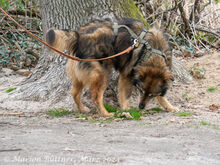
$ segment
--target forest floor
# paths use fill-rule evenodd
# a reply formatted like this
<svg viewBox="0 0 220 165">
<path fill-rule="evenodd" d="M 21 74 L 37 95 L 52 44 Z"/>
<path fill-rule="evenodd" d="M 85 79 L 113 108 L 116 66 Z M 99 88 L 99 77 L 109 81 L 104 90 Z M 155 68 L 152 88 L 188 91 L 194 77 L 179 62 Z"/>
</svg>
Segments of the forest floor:
<svg viewBox="0 0 220 165">
<path fill-rule="evenodd" d="M 173 113 L 162 111 L 155 113 L 146 115 L 140 120 L 130 120 L 114 121 L 108 122 L 104 120 L 91 121 L 81 118 L 77 118 L 73 115 L 69 115 L 57 118 L 49 116 L 46 112 L 50 107 L 45 103 L 22 101 L 11 98 L 11 94 L 4 92 L 8 89 L 15 86 L 25 78 L 15 74 L 8 69 L 3 68 L 0 72 L 0 165 L 23 164 L 37 164 L 41 165 L 54 164 L 122 164 L 129 165 L 140 164 L 179 164 L 220 165 L 220 52 L 215 52 L 196 58 L 181 59 L 188 70 L 192 67 L 204 68 L 206 71 L 204 79 L 194 79 L 190 84 L 184 84 L 175 80 L 172 87 L 166 97 L 172 104 L 180 109 L 181 113 Z M 65 101 L 59 106 L 65 105 Z M 150 103 L 149 107 L 154 105 Z"/>
</svg>

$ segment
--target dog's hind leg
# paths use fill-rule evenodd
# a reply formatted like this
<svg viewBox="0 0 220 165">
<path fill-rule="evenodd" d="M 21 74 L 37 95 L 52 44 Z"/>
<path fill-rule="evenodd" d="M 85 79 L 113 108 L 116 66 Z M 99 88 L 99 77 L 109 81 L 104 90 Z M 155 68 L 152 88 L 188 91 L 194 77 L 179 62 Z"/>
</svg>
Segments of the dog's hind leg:
<svg viewBox="0 0 220 165">
<path fill-rule="evenodd" d="M 77 108 L 82 112 L 85 113 L 89 113 L 90 111 L 86 106 L 85 108 L 81 102 L 81 96 L 83 87 L 83 83 L 78 81 L 79 80 L 76 80 L 72 83 L 74 83 L 74 85 L 72 89 L 72 95 L 76 104 Z"/>
<path fill-rule="evenodd" d="M 167 99 L 161 96 L 157 96 L 156 99 L 161 106 L 167 110 L 171 112 L 175 112 L 179 111 L 178 108 L 175 107 L 170 104 L 167 100 Z"/>
<path fill-rule="evenodd" d="M 103 95 L 107 85 L 108 78 L 108 74 L 105 73 L 105 71 L 95 71 L 95 73 L 92 73 L 91 81 L 90 84 L 90 88 L 91 94 L 93 101 L 96 105 L 101 115 L 105 117 L 110 117 L 114 115 L 113 113 L 109 113 L 105 108 L 103 102 Z"/>
<path fill-rule="evenodd" d="M 132 85 L 131 80 L 128 76 L 121 74 L 120 74 L 118 87 L 119 95 L 118 97 L 119 101 L 120 107 L 125 110 L 129 108 L 129 98 L 131 97 L 132 91 Z"/>
</svg>

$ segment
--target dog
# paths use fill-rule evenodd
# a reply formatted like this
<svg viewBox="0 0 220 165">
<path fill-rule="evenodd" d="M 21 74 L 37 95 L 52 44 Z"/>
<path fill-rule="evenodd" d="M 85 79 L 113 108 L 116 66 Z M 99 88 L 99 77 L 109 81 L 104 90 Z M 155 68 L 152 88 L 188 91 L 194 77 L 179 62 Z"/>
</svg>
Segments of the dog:
<svg viewBox="0 0 220 165">
<path fill-rule="evenodd" d="M 120 73 L 118 85 L 118 100 L 121 108 L 125 110 L 129 108 L 129 99 L 132 93 L 133 88 L 138 88 L 142 96 L 138 107 L 143 110 L 145 107 L 152 98 L 155 98 L 162 107 L 171 112 L 176 112 L 177 108 L 173 107 L 164 96 L 168 89 L 170 83 L 174 78 L 170 71 L 172 64 L 172 53 L 165 35 L 158 29 L 153 28 L 148 31 L 144 37 L 144 40 L 148 41 L 151 47 L 164 53 L 166 57 L 162 56 L 157 53 L 152 53 L 146 60 L 144 55 L 149 52 L 145 44 L 140 44 L 130 52 L 114 58 L 102 61 L 84 62 L 75 61 L 68 59 L 66 66 L 66 70 L 68 77 L 73 81 L 72 95 L 78 109 L 84 113 L 88 113 L 90 110 L 82 104 L 81 99 L 82 90 L 84 87 L 88 87 L 91 93 L 92 100 L 96 105 L 101 115 L 105 117 L 113 116 L 113 113 L 109 113 L 105 108 L 103 104 L 103 94 L 107 86 L 109 77 L 113 68 Z M 81 27 L 77 31 L 63 30 L 58 30 L 50 29 L 46 35 L 46 40 L 48 44 L 62 51 L 67 49 L 70 53 L 70 55 L 83 59 L 97 59 L 110 56 L 124 50 L 133 44 L 134 40 L 126 28 L 119 28 L 117 34 L 114 33 L 113 22 L 109 19 L 104 20 L 95 20 Z M 131 29 L 136 35 L 140 35 L 144 28 L 143 23 L 138 20 L 131 18 L 123 18 L 117 21 L 118 25 L 125 25 Z"/>
</svg>

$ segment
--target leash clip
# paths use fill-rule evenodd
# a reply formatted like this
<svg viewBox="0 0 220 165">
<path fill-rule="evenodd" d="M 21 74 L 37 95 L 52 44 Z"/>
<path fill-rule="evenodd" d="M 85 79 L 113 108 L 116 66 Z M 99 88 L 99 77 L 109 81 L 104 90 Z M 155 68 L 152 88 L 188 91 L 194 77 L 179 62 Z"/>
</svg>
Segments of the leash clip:
<svg viewBox="0 0 220 165">
<path fill-rule="evenodd" d="M 135 48 L 133 47 L 138 47 L 139 45 L 139 43 L 137 39 L 134 39 L 132 47 Z"/>
</svg>

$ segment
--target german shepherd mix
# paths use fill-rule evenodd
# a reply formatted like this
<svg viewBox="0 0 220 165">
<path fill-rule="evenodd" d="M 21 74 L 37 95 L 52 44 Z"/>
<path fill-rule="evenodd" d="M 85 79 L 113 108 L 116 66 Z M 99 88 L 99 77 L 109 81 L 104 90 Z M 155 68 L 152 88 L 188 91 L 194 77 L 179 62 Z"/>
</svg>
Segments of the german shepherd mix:
<svg viewBox="0 0 220 165">
<path fill-rule="evenodd" d="M 118 70 L 120 74 L 118 87 L 119 91 L 118 99 L 122 109 L 128 109 L 129 107 L 128 102 L 131 95 L 133 86 L 137 87 L 141 91 L 142 95 L 139 105 L 139 108 L 144 109 L 146 104 L 154 97 L 159 103 L 159 104 L 169 111 L 173 112 L 178 111 L 164 97 L 167 91 L 170 81 L 174 79 L 173 75 L 169 72 L 172 64 L 172 55 L 169 47 L 168 42 L 162 32 L 156 29 L 150 29 L 149 32 L 145 35 L 144 39 L 148 41 L 152 48 L 159 50 L 166 54 L 166 58 L 156 53 L 151 53 L 150 57 L 146 59 L 144 57 L 148 50 L 144 44 L 140 44 L 129 53 L 108 60 L 96 62 L 80 62 L 69 59 L 66 66 L 66 70 L 67 74 L 72 81 L 74 86 L 72 90 L 72 95 L 78 108 L 81 112 L 88 113 L 90 110 L 81 103 L 81 96 L 83 87 L 88 87 L 91 93 L 92 98 L 102 116 L 109 117 L 114 114 L 107 112 L 103 104 L 103 94 L 107 86 L 109 76 L 113 67 Z M 124 28 L 119 28 L 117 36 L 113 30 L 113 23 L 109 18 L 104 20 L 95 20 L 77 30 L 79 31 L 59 30 L 48 30 L 46 37 L 47 43 L 62 51 L 66 49 L 69 50 L 71 55 L 82 59 L 97 58 L 97 59 L 110 56 L 120 52 L 124 50 L 133 44 L 133 39 L 128 31 Z M 130 18 L 123 18 L 117 22 L 120 25 L 127 25 L 135 34 L 139 35 L 144 30 L 144 26 L 140 21 Z"/>
</svg>

